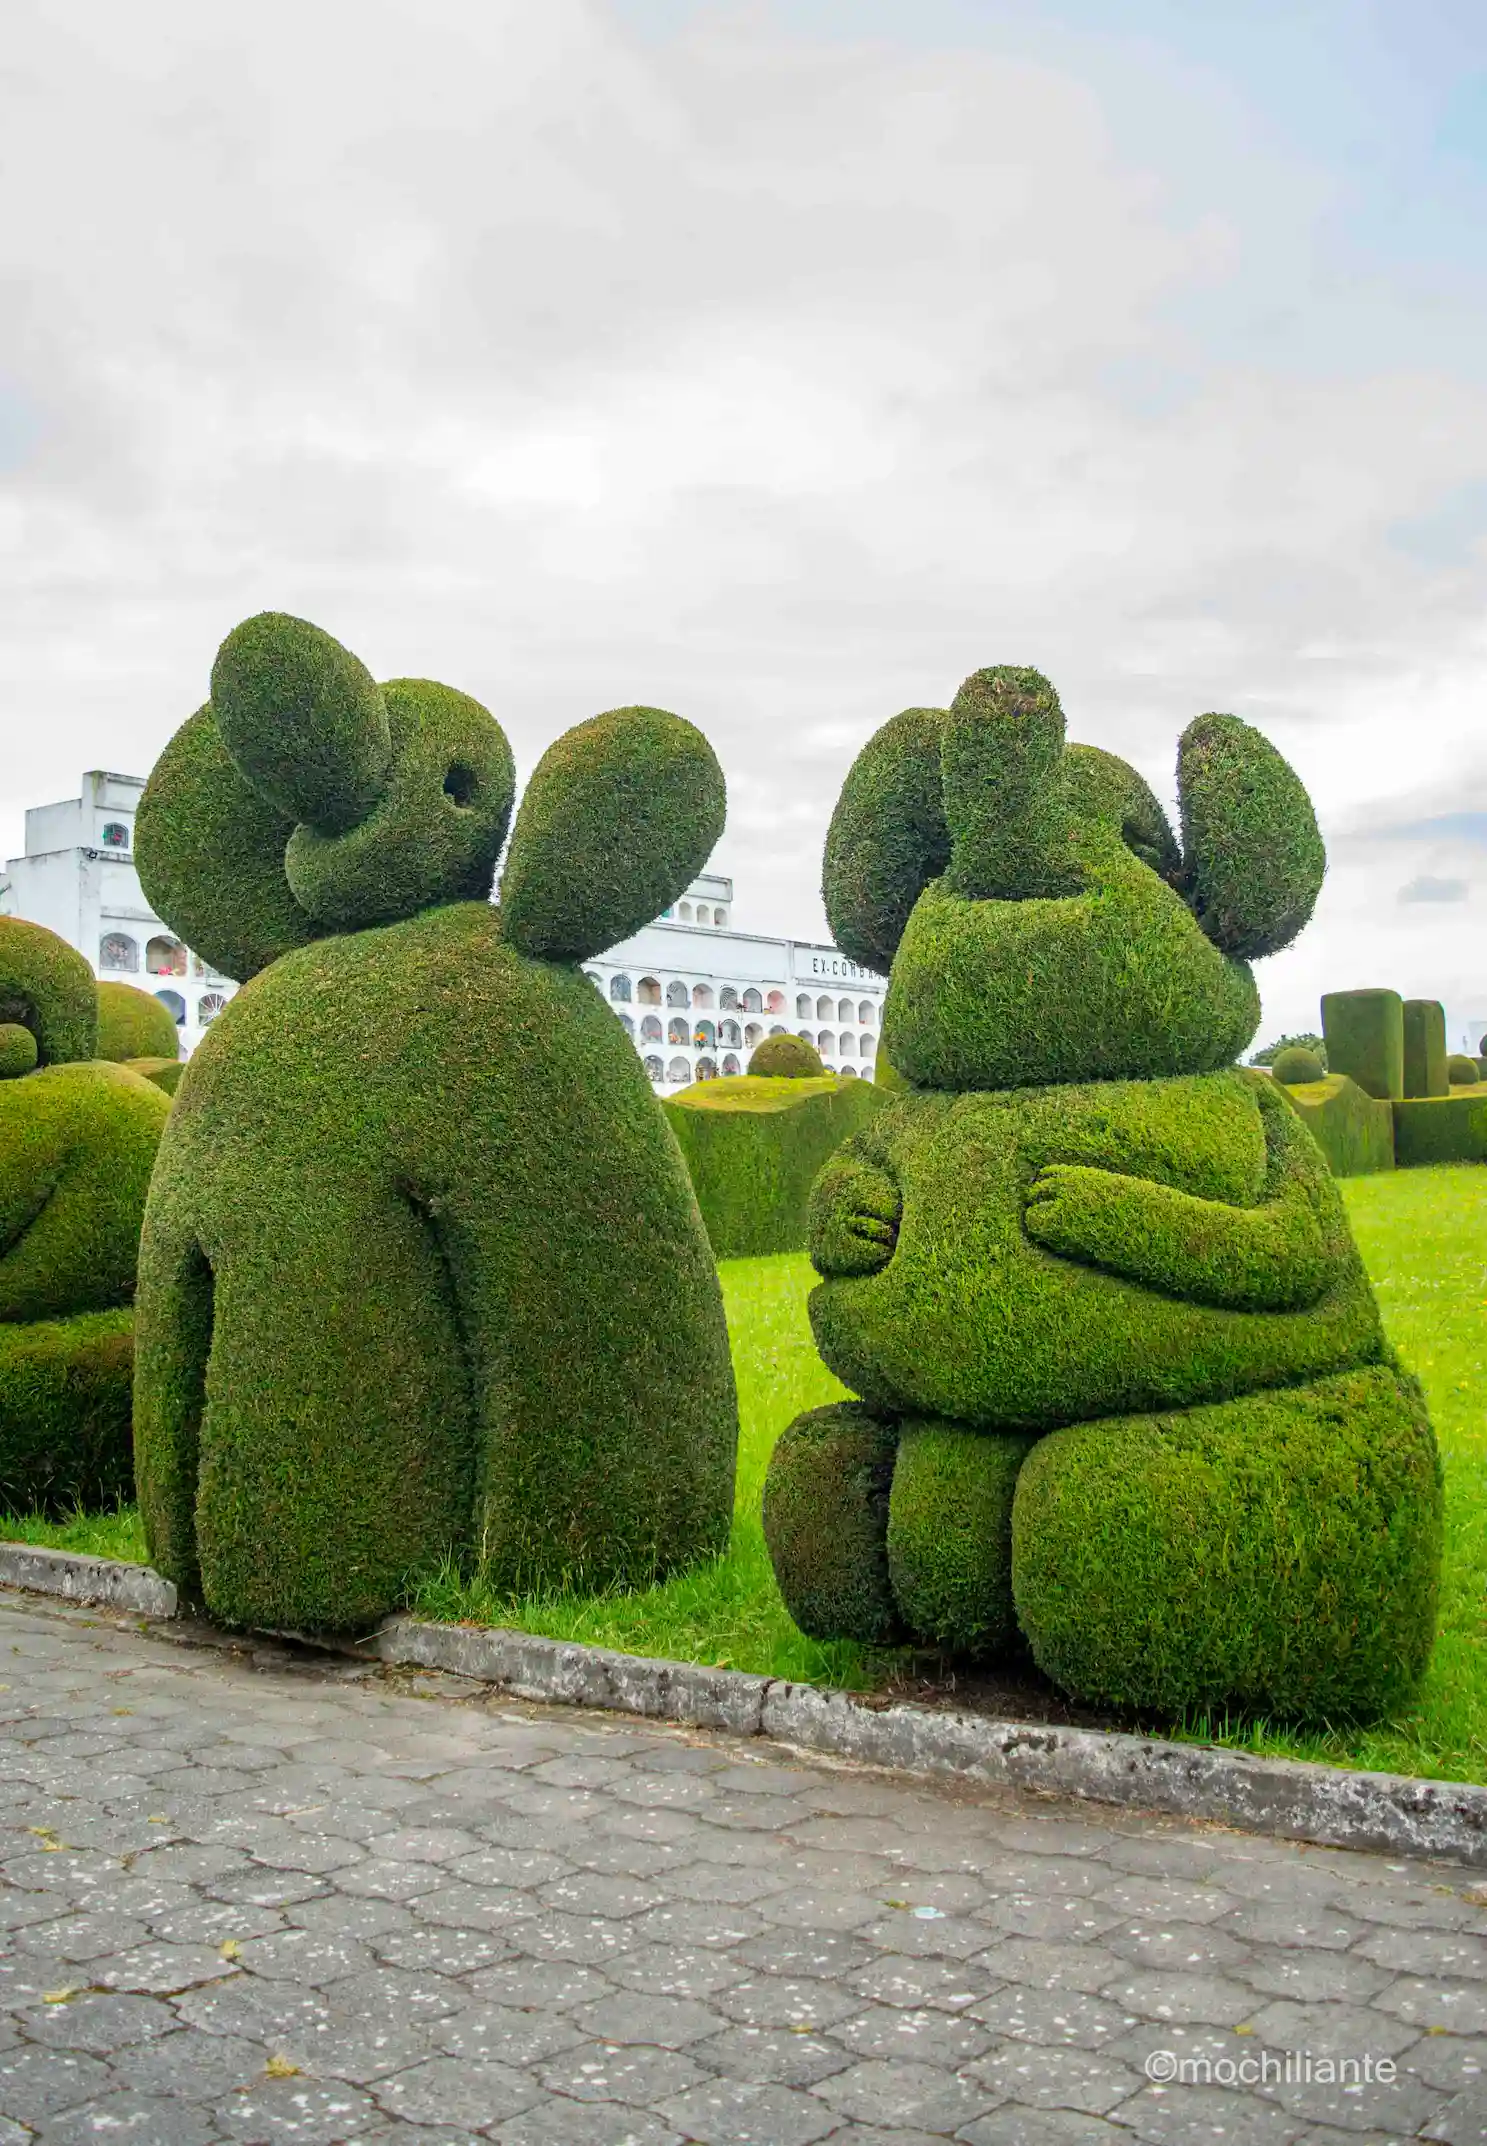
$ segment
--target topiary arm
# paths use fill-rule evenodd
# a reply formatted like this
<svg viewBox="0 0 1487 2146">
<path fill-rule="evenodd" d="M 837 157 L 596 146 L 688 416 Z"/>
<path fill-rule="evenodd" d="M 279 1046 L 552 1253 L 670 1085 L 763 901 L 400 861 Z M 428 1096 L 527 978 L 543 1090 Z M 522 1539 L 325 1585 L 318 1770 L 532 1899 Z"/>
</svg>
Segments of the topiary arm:
<svg viewBox="0 0 1487 2146">
<path fill-rule="evenodd" d="M 1028 1234 L 1052 1253 L 1126 1277 L 1169 1296 L 1236 1310 L 1292 1312 L 1316 1303 L 1342 1270 L 1346 1255 L 1345 1232 L 1339 1230 L 1336 1197 L 1319 1150 L 1280 1096 L 1256 1092 L 1267 1135 L 1267 1172 L 1260 1202 L 1251 1208 L 1203 1199 L 1154 1181 L 1084 1166 L 1050 1164 L 1036 1175 L 1027 1195 L 1024 1220 Z"/>
<path fill-rule="evenodd" d="M 522 799 L 501 883 L 500 900 L 504 935 L 510 944 L 535 958 L 575 963 L 602 952 L 654 920 L 702 869 L 723 831 L 727 797 L 722 770 L 708 742 L 692 724 L 661 710 L 636 706 L 609 711 L 571 729 L 545 752 Z"/>
</svg>

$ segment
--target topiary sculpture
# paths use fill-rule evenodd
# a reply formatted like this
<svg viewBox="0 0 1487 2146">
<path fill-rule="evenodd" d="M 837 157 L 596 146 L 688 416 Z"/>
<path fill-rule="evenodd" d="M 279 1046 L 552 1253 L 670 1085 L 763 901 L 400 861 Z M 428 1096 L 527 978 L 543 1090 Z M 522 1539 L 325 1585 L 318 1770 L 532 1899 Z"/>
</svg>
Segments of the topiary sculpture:
<svg viewBox="0 0 1487 2146">
<path fill-rule="evenodd" d="M 1299 1086 L 1324 1080 L 1327 1070 L 1318 1056 L 1311 1051 L 1298 1047 L 1290 1047 L 1276 1055 L 1271 1068 L 1273 1078 L 1285 1086 Z"/>
<path fill-rule="evenodd" d="M 179 1059 L 179 1032 L 172 1013 L 160 1000 L 128 984 L 104 980 L 97 984 L 97 1058 L 125 1063 L 141 1059 L 173 1061 Z"/>
<path fill-rule="evenodd" d="M 1146 782 L 1110 754 L 1068 744 L 1054 689 L 1037 672 L 998 668 L 967 679 L 947 713 L 913 709 L 880 729 L 850 771 L 826 841 L 823 890 L 837 942 L 851 958 L 891 973 L 882 1044 L 908 1085 L 825 1165 L 811 1194 L 812 1324 L 823 1359 L 858 1398 L 799 1417 L 778 1442 L 765 1486 L 764 1527 L 785 1602 L 808 1634 L 991 1653 L 1021 1635 L 1048 1676 L 1081 1699 L 1166 1711 L 1233 1705 L 1310 1718 L 1377 1711 L 1414 1683 L 1431 1648 L 1441 1533 L 1439 1462 L 1418 1386 L 1395 1367 L 1325 1159 L 1274 1082 L 1230 1063 L 1251 1039 L 1260 1008 L 1249 961 L 1288 944 L 1310 916 L 1326 863 L 1307 795 L 1286 762 L 1244 722 L 1211 713 L 1191 724 L 1178 749 L 1181 848 Z"/>
<path fill-rule="evenodd" d="M 130 1411 L 134 1287 L 140 1231 L 151 1170 L 169 1103 L 161 1092 L 121 1066 L 95 1061 L 96 1008 L 93 973 L 80 954 L 40 925 L 0 918 L 0 1506 L 57 1511 L 79 1502 L 93 1505 L 127 1495 L 132 1482 Z"/>
<path fill-rule="evenodd" d="M 815 1046 L 802 1037 L 785 1034 L 765 1038 L 756 1046 L 747 1063 L 748 1076 L 797 1079 L 823 1076 L 824 1064 Z"/>
<path fill-rule="evenodd" d="M 1462 1053 L 1453 1053 L 1448 1056 L 1447 1069 L 1449 1083 L 1452 1087 L 1476 1085 L 1479 1079 L 1478 1061 Z"/>
<path fill-rule="evenodd" d="M 631 1044 L 578 965 L 659 914 L 704 864 L 724 823 L 723 777 L 703 736 L 676 716 L 637 706 L 597 716 L 550 746 L 526 791 L 505 864 L 499 909 L 487 898 L 515 798 L 512 755 L 498 723 L 480 704 L 441 684 L 406 679 L 379 686 L 340 644 L 306 622 L 270 613 L 229 634 L 214 664 L 211 702 L 184 723 L 152 772 L 135 825 L 139 872 L 155 908 L 215 967 L 246 982 L 200 1043 L 177 1099 L 146 1221 L 141 1261 L 135 1441 L 141 1505 L 155 1563 L 222 1618 L 260 1626 L 350 1628 L 395 1604 L 408 1574 L 454 1551 L 503 1587 L 638 1585 L 724 1547 L 730 1525 L 737 1409 L 717 1276 L 684 1165 Z"/>
</svg>

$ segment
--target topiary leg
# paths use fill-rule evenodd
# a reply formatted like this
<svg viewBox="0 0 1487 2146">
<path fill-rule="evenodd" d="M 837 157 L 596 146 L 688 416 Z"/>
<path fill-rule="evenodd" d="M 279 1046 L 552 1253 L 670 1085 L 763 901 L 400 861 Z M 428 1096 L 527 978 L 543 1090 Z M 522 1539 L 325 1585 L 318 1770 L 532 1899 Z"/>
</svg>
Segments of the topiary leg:
<svg viewBox="0 0 1487 2146">
<path fill-rule="evenodd" d="M 984 1657 L 1003 1649 L 1017 1634 L 1012 1588 L 1012 1509 L 1018 1473 L 1034 1439 L 1021 1434 L 977 1432 L 938 1418 L 905 1423 L 901 1430 L 890 1495 L 886 1547 L 892 1589 L 903 1620 L 916 1639 L 961 1654 Z"/>
<path fill-rule="evenodd" d="M 818 1640 L 849 1639 L 869 1644 L 891 1645 L 902 1637 L 889 1576 L 887 1544 L 890 1483 L 893 1477 L 897 1429 L 856 1400 L 811 1410 L 796 1418 L 779 1439 L 771 1458 L 763 1496 L 763 1527 L 778 1584 L 787 1609 L 803 1633 Z"/>
<path fill-rule="evenodd" d="M 1385 1365 L 1373 1365 L 1300 1386 L 1163 1416 L 1141 1415 L 1071 1426 L 1044 1438 L 1021 1470 L 1013 1510 L 1013 1582 L 1018 1618 L 1040 1667 L 1073 1696 L 1160 1712 L 1231 1707 L 1308 1721 L 1375 1716 L 1405 1697 L 1426 1668 L 1433 1639 L 1442 1524 L 1441 1482 L 1434 1442 L 1419 1385 Z"/>
</svg>

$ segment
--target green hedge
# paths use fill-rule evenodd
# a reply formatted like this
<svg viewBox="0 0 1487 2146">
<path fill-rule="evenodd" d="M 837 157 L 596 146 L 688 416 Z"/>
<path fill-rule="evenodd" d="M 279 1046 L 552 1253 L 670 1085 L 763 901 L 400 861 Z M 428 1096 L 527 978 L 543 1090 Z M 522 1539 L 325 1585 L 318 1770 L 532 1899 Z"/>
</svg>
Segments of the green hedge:
<svg viewBox="0 0 1487 2146">
<path fill-rule="evenodd" d="M 1446 1163 L 1487 1161 L 1487 1095 L 1467 1095 L 1401 1100 L 1393 1105 L 1395 1158 L 1400 1167 Z"/>
<path fill-rule="evenodd" d="M 58 1517 L 78 1507 L 108 1506 L 131 1495 L 133 1487 L 131 1408 L 133 1361 L 133 1313 L 125 1308 L 20 1324 L 0 1324 L 0 1507 L 15 1512 L 37 1511 Z"/>
<path fill-rule="evenodd" d="M 1403 1003 L 1404 1075 L 1404 1093 L 1406 1097 L 1434 1097 L 1447 1095 L 1450 1086 L 1447 1069 L 1446 1021 L 1443 1006 L 1438 1001 L 1410 1000 Z"/>
<path fill-rule="evenodd" d="M 1442 1525 L 1441 1471 L 1418 1383 L 1380 1364 L 1348 1371 L 1300 1389 L 1254 1395 L 1241 1406 L 1086 1423 L 1055 1432 L 1036 1446 L 1019 1476 L 1013 1516 L 1013 1577 L 1018 1616 L 1040 1666 L 1063 1690 L 1140 1711 L 1253 1709 L 1284 1718 L 1335 1720 L 1378 1715 L 1406 1699 L 1427 1665 L 1433 1636 Z"/>
<path fill-rule="evenodd" d="M 23 1076 L 36 1068 L 39 1054 L 35 1035 L 30 1028 L 14 1022 L 0 1023 L 0 1079 L 10 1079 Z"/>
<path fill-rule="evenodd" d="M 806 1241 L 806 1211 L 812 1182 L 827 1157 L 868 1119 L 884 1099 L 871 1083 L 826 1074 L 801 1079 L 749 1074 L 702 1082 L 664 1101 L 665 1112 L 685 1159 L 715 1257 L 723 1259 L 802 1249 Z"/>
<path fill-rule="evenodd" d="M 1347 1076 L 1368 1094 L 1384 1101 L 1404 1095 L 1404 1006 L 1399 994 L 1384 988 L 1324 994 L 1321 1005 L 1329 1073 Z"/>
<path fill-rule="evenodd" d="M 179 1032 L 173 1015 L 158 998 L 131 985 L 114 982 L 100 982 L 97 986 L 98 1018 L 96 1056 L 102 1060 L 125 1062 L 142 1059 L 173 1061 L 179 1058 Z"/>
<path fill-rule="evenodd" d="M 1314 1082 L 1291 1087 L 1277 1084 L 1324 1154 L 1334 1176 L 1344 1177 L 1390 1170 L 1395 1166 L 1395 1131 L 1394 1106 L 1365 1093 L 1355 1082 L 1343 1075 L 1329 1074 Z"/>
<path fill-rule="evenodd" d="M 125 1061 L 130 1069 L 151 1082 L 172 1097 L 176 1092 L 185 1069 L 185 1060 L 147 1056 Z"/>
</svg>

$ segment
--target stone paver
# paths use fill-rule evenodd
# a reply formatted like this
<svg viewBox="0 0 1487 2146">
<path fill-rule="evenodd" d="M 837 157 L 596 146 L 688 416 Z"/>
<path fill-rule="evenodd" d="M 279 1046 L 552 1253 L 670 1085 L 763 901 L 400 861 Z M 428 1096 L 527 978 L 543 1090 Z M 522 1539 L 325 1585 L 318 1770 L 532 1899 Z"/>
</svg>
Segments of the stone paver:
<svg viewBox="0 0 1487 2146">
<path fill-rule="evenodd" d="M 394 1673 L 274 1646 L 191 1648 L 95 1614 L 0 1596 L 0 2146 L 126 2139 L 152 2146 L 269 2146 L 269 2142 L 535 2146 L 926 2146 L 1110 2146 L 1110 2142 L 1487 2141 L 1487 1895 L 1480 1874 L 1301 1847 L 1168 1821 L 903 1782 L 665 1726 L 513 1705 L 456 1679 Z"/>
</svg>

